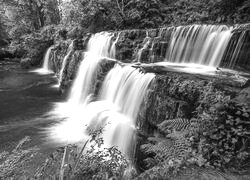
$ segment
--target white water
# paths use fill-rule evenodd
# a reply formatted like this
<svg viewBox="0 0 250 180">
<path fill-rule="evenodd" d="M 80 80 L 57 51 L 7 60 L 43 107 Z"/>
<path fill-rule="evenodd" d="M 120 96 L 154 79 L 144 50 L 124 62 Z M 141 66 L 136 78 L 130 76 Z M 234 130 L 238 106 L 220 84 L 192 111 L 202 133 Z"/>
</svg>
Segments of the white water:
<svg viewBox="0 0 250 180">
<path fill-rule="evenodd" d="M 72 104 L 64 104 L 64 106 L 60 106 L 60 114 L 63 115 L 67 111 L 67 119 L 58 125 L 53 127 L 51 135 L 58 142 L 75 143 L 79 141 L 88 139 L 87 128 L 94 130 L 104 127 L 103 137 L 104 139 L 105 147 L 116 146 L 128 157 L 132 157 L 135 143 L 135 138 L 134 134 L 136 129 L 136 121 L 142 101 L 147 91 L 148 86 L 154 77 L 154 75 L 149 73 L 145 74 L 140 73 L 138 70 L 129 66 L 123 67 L 116 65 L 108 74 L 105 79 L 102 88 L 99 98 L 93 102 L 89 102 L 87 99 L 82 103 L 72 107 Z"/>
<path fill-rule="evenodd" d="M 53 72 L 50 67 L 50 61 L 49 63 L 51 52 L 51 51 L 53 48 L 53 46 L 52 46 L 48 48 L 43 59 L 43 63 L 42 68 L 32 71 L 32 72 L 36 72 L 40 74 L 49 74 L 53 73 Z"/>
<path fill-rule="evenodd" d="M 116 44 L 118 41 L 120 37 L 121 32 L 118 32 L 116 39 L 113 43 L 110 50 L 110 58 L 116 59 Z"/>
<path fill-rule="evenodd" d="M 111 33 L 100 33 L 91 37 L 91 38 L 88 44 L 88 50 L 80 66 L 78 74 L 71 91 L 68 101 L 64 103 L 57 104 L 53 114 L 58 118 L 64 118 L 63 121 L 49 129 L 50 138 L 55 141 L 65 143 L 76 143 L 88 138 L 86 130 L 88 126 L 92 129 L 98 129 L 99 127 L 106 126 L 103 134 L 105 146 L 118 146 L 119 148 L 125 155 L 130 156 L 132 152 L 133 148 L 135 125 L 140 106 L 148 86 L 154 77 L 154 74 L 143 74 L 134 68 L 129 66 L 123 67 L 117 65 L 109 72 L 104 81 L 99 98 L 95 101 L 91 103 L 91 96 L 93 92 L 93 87 L 95 86 L 96 76 L 99 68 L 98 63 L 103 60 L 103 57 L 112 57 L 114 51 L 112 48 L 117 41 L 112 42 L 111 40 L 113 36 Z"/>
<path fill-rule="evenodd" d="M 114 145 L 118 146 L 123 153 L 130 156 L 134 147 L 134 134 L 136 127 L 136 121 L 140 108 L 140 106 L 147 91 L 148 87 L 150 83 L 154 78 L 154 74 L 149 73 L 145 74 L 140 73 L 139 71 L 129 66 L 122 67 L 118 65 L 110 71 L 106 77 L 103 85 L 100 97 L 100 102 L 104 102 L 110 106 L 110 110 L 102 113 L 100 117 L 95 124 L 103 123 L 104 121 L 108 122 L 106 129 L 104 133 L 104 138 L 109 145 Z"/>
<path fill-rule="evenodd" d="M 76 79 L 73 85 L 69 99 L 69 102 L 73 104 L 80 104 L 84 103 L 89 95 L 93 93 L 93 88 L 97 74 L 99 61 L 100 62 L 105 57 L 110 57 L 110 52 L 111 40 L 113 35 L 110 33 L 105 33 L 99 33 L 92 36 L 88 42 L 87 53 L 85 53 L 84 58 L 80 65 Z"/>
<path fill-rule="evenodd" d="M 59 84 L 60 84 L 62 80 L 63 72 L 64 70 L 69 57 L 73 50 L 73 41 L 72 41 L 68 48 L 68 51 L 66 55 L 63 60 L 60 70 L 59 75 Z"/>
<path fill-rule="evenodd" d="M 142 48 L 138 50 L 140 51 L 137 52 L 136 61 L 137 62 L 141 62 L 141 59 L 142 53 L 145 49 L 149 47 L 151 40 L 151 39 L 148 34 L 148 32 L 146 32 L 146 37 L 144 39 L 142 44 L 143 44 Z"/>
<path fill-rule="evenodd" d="M 226 26 L 204 25 L 194 25 L 190 26 L 181 26 L 176 28 L 172 33 L 170 43 L 166 55 L 166 61 L 170 62 L 179 63 L 192 63 L 210 66 L 215 67 L 219 66 L 223 55 L 225 51 L 230 39 L 232 35 L 231 30 L 233 29 Z"/>
<path fill-rule="evenodd" d="M 113 35 L 110 33 L 98 33 L 91 37 L 88 43 L 87 50 L 82 61 L 78 70 L 77 76 L 73 84 L 69 97 L 67 101 L 63 103 L 59 103 L 55 104 L 55 108 L 51 113 L 55 118 L 59 119 L 63 118 L 64 120 L 58 124 L 48 129 L 49 139 L 58 143 L 75 143 L 88 138 L 84 132 L 84 128 L 85 126 L 91 118 L 91 115 L 94 115 L 96 109 L 92 109 L 91 106 L 86 106 L 89 102 L 89 100 L 93 92 L 93 88 L 98 70 L 98 63 L 104 58 L 101 56 L 109 56 L 109 47 L 111 44 L 111 39 Z"/>
</svg>

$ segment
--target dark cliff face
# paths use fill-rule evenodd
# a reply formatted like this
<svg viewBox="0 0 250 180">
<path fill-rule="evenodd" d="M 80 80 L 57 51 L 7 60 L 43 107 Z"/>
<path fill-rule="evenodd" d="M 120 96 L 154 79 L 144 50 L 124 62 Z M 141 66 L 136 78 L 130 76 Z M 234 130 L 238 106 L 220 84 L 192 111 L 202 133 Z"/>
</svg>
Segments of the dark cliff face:
<svg viewBox="0 0 250 180">
<path fill-rule="evenodd" d="M 123 62 L 135 62 L 140 61 L 144 63 L 150 63 L 164 61 L 165 55 L 168 45 L 170 38 L 171 33 L 171 29 L 161 28 L 162 29 L 140 30 L 131 30 L 118 32 L 118 40 L 116 44 L 116 51 L 117 49 L 116 59 L 117 59 Z"/>
</svg>

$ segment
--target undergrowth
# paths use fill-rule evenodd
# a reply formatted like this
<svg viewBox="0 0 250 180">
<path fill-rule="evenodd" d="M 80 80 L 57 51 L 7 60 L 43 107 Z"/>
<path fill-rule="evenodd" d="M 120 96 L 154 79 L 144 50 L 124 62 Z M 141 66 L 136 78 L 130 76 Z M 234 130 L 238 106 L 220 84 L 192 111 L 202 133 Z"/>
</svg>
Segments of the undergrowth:
<svg viewBox="0 0 250 180">
<path fill-rule="evenodd" d="M 65 179 L 80 180 L 91 179 L 95 180 L 122 179 L 127 179 L 131 174 L 129 171 L 129 163 L 119 150 L 115 147 L 103 148 L 104 142 L 101 136 L 102 132 L 102 128 L 97 130 L 89 132 L 90 136 L 90 139 L 86 141 L 79 152 L 79 147 L 73 145 L 69 145 L 60 149 L 56 152 L 49 158 L 45 161 L 44 165 L 39 168 L 34 178 L 42 179 L 47 178 L 56 178 Z"/>
<path fill-rule="evenodd" d="M 250 108 L 246 105 L 235 102 L 226 94 L 214 88 L 213 83 L 208 83 L 201 92 L 196 110 L 193 114 L 193 118 L 189 119 L 180 118 L 167 120 L 158 125 L 159 134 L 154 138 L 149 138 L 146 144 L 141 146 L 141 151 L 147 154 L 147 158 L 143 161 L 146 165 L 146 170 L 139 175 L 136 179 L 178 179 L 182 173 L 183 179 L 183 172 L 191 167 L 193 172 L 198 168 L 202 168 L 199 172 L 201 178 L 203 173 L 207 177 L 212 173 L 211 178 L 217 179 L 221 176 L 227 179 L 241 179 L 236 175 L 240 175 L 249 173 L 250 166 L 249 162 L 250 158 Z M 195 175 L 189 178 L 195 179 Z"/>
</svg>

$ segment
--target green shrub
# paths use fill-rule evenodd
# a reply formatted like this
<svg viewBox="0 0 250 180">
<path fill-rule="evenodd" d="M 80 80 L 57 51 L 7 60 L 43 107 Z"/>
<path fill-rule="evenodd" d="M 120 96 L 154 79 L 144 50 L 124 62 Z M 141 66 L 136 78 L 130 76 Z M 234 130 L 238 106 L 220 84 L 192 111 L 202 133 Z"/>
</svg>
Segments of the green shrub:
<svg viewBox="0 0 250 180">
<path fill-rule="evenodd" d="M 115 147 L 105 148 L 102 147 L 104 143 L 103 139 L 101 136 L 102 132 L 102 128 L 101 130 L 94 131 L 90 133 L 91 137 L 92 137 L 90 141 L 91 144 L 89 149 L 81 157 L 79 165 L 75 174 L 74 175 L 73 179 L 101 179 L 99 180 L 113 178 L 118 179 L 122 179 L 123 176 L 125 171 L 128 166 L 128 162 L 124 157 L 120 151 Z"/>
</svg>

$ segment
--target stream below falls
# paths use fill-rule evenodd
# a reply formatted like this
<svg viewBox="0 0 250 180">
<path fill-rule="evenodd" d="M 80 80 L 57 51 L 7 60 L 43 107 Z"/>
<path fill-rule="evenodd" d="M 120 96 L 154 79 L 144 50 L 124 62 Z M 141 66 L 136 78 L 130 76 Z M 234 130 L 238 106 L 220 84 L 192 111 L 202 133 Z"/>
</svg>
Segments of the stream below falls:
<svg viewBox="0 0 250 180">
<path fill-rule="evenodd" d="M 37 146 L 43 153 L 47 153 L 51 152 L 52 148 L 46 145 L 48 143 L 44 141 L 43 129 L 53 123 L 53 119 L 49 119 L 46 114 L 51 110 L 54 102 L 59 102 L 65 99 L 57 89 L 52 86 L 57 84 L 57 79 L 52 75 L 40 75 L 36 73 L 33 73 L 28 70 L 21 69 L 18 63 L 4 61 L 0 61 L 0 152 L 13 150 L 21 139 L 28 136 L 32 139 L 27 146 Z"/>
</svg>

